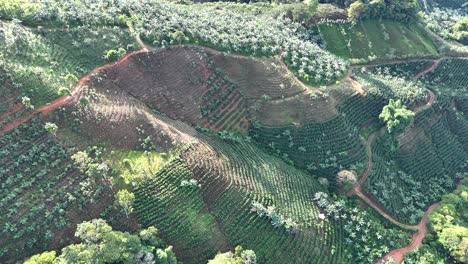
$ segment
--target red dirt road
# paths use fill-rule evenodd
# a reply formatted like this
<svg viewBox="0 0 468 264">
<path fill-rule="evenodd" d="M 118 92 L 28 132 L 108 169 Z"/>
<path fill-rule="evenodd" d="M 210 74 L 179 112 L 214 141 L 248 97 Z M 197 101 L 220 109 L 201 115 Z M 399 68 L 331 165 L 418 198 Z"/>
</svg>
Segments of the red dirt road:
<svg viewBox="0 0 468 264">
<path fill-rule="evenodd" d="M 427 233 L 427 222 L 430 214 L 440 203 L 435 203 L 430 206 L 426 211 L 423 217 L 420 222 L 417 226 L 418 232 L 414 233 L 412 238 L 412 242 L 408 246 L 401 248 L 395 249 L 391 251 L 387 254 L 380 260 L 375 264 L 383 264 L 392 259 L 397 264 L 401 263 L 404 259 L 405 254 L 410 252 L 421 245 L 423 240 Z"/>
<path fill-rule="evenodd" d="M 57 99 L 45 105 L 30 113 L 28 116 L 16 119 L 11 122 L 4 125 L 0 131 L 0 135 L 8 132 L 20 125 L 26 122 L 34 116 L 39 113 L 44 116 L 56 109 L 67 104 L 73 100 L 77 99 L 78 95 L 82 92 L 84 85 L 90 79 L 92 75 L 111 67 L 124 62 L 131 57 L 135 55 L 140 53 L 144 53 L 148 52 L 148 49 L 144 47 L 142 49 L 128 53 L 118 60 L 119 61 L 109 63 L 98 67 L 94 69 L 89 73 L 81 77 L 77 83 L 72 87 L 70 96 L 64 96 Z"/>
<path fill-rule="evenodd" d="M 421 245 L 424 238 L 427 232 L 427 222 L 430 214 L 440 203 L 435 203 L 428 208 L 418 225 L 407 225 L 401 223 L 388 214 L 366 194 L 361 191 L 362 188 L 373 166 L 372 159 L 372 150 L 371 145 L 377 134 L 381 133 L 386 129 L 384 127 L 370 134 L 366 142 L 366 150 L 368 158 L 366 168 L 363 172 L 359 180 L 352 190 L 352 192 L 362 199 L 364 202 L 375 210 L 385 218 L 394 224 L 403 228 L 417 230 L 413 235 L 411 244 L 405 247 L 392 250 L 380 260 L 375 263 L 377 264 L 381 264 L 391 259 L 393 259 L 396 264 L 402 263 L 405 255 Z M 428 90 L 429 96 L 426 104 L 417 107 L 413 110 L 415 114 L 429 107 L 431 107 L 435 100 L 435 94 L 430 90 Z M 429 67 L 415 75 L 415 79 L 431 71 L 439 65 L 441 59 L 438 59 Z M 347 78 L 354 85 L 350 77 L 353 70 L 349 70 Z"/>
</svg>

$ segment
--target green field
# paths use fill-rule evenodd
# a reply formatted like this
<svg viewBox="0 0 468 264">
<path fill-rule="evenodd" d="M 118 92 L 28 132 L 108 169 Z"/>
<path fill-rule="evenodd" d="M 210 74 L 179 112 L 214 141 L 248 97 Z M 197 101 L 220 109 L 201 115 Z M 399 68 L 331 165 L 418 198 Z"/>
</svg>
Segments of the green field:
<svg viewBox="0 0 468 264">
<path fill-rule="evenodd" d="M 319 24 L 318 28 L 327 50 L 341 57 L 351 59 L 355 62 L 377 61 L 401 58 L 422 57 L 428 57 L 437 56 L 438 52 L 437 48 L 421 27 L 413 24 L 403 24 L 398 22 L 386 20 L 380 22 L 377 20 L 366 20 L 354 25 L 349 23 L 343 24 Z"/>
</svg>

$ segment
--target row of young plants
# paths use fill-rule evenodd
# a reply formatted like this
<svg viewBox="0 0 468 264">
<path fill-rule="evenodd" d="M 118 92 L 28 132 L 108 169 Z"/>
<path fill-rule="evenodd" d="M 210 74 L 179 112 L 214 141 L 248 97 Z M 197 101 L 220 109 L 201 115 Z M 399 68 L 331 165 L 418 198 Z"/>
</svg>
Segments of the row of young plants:
<svg viewBox="0 0 468 264">
<path fill-rule="evenodd" d="M 343 235 L 346 246 L 346 257 L 348 262 L 353 263 L 374 263 L 381 258 L 392 249 L 407 245 L 410 241 L 410 237 L 403 231 L 395 227 L 387 226 L 388 224 L 375 219 L 365 211 L 352 204 L 345 200 L 330 197 L 327 193 L 317 192 L 314 197 L 314 200 L 320 208 L 323 213 L 323 217 L 324 221 L 329 221 L 336 222 L 343 226 Z"/>
<path fill-rule="evenodd" d="M 304 81 L 312 83 L 331 83 L 343 76 L 347 66 L 345 61 L 320 48 L 317 44 L 307 40 L 306 31 L 301 25 L 284 18 L 258 17 L 254 15 L 228 10 L 218 11 L 216 6 L 210 5 L 182 5 L 155 0 L 138 1 L 134 0 L 116 0 L 111 3 L 104 1 L 94 1 L 90 3 L 84 3 L 80 1 L 55 1 L 47 0 L 35 6 L 35 16 L 26 19 L 34 24 L 51 21 L 66 24 L 121 25 L 130 17 L 136 31 L 154 44 L 163 46 L 185 42 L 198 44 L 216 48 L 228 52 L 271 57 L 282 53 L 285 60 L 293 72 Z M 6 17 L 24 19 L 21 15 L 13 12 Z"/>
<path fill-rule="evenodd" d="M 318 263 L 341 262 L 343 257 L 342 250 L 341 232 L 339 227 L 329 223 L 322 224 L 317 221 L 319 212 L 311 200 L 314 192 L 323 189 L 317 181 L 302 171 L 284 163 L 281 159 L 267 154 L 251 144 L 246 142 L 228 142 L 210 138 L 209 145 L 201 144 L 192 146 L 183 156 L 194 176 L 201 185 L 201 192 L 210 211 L 216 218 L 220 228 L 232 244 L 241 244 L 253 249 L 257 255 L 259 262 L 280 262 L 278 263 L 317 261 Z M 251 212 L 253 202 L 258 202 L 266 207 L 275 206 L 275 212 L 280 212 L 284 219 L 291 218 L 298 226 L 293 233 L 288 232 L 285 228 L 273 225 L 266 219 Z"/>
<path fill-rule="evenodd" d="M 361 72 L 355 72 L 354 76 L 364 88 L 369 93 L 375 94 L 388 100 L 390 99 L 401 100 L 405 105 L 410 106 L 420 102 L 425 102 L 428 97 L 427 90 L 422 83 L 400 76 L 393 76 L 384 72 L 368 73 L 366 69 L 362 67 Z"/>
<path fill-rule="evenodd" d="M 448 105 L 446 98 L 440 97 L 433 107 L 418 114 L 415 119 L 414 126 L 409 127 L 400 137 L 400 143 L 387 134 L 382 135 L 375 140 L 372 146 L 373 154 L 372 158 L 374 166 L 365 184 L 365 191 L 372 195 L 382 206 L 386 211 L 397 219 L 404 223 L 417 224 L 428 206 L 434 203 L 445 193 L 453 188 L 457 173 L 464 169 L 467 153 L 463 144 L 467 139 L 467 135 L 456 130 L 451 130 L 450 116 L 454 114 L 451 109 L 447 109 Z M 412 134 L 412 138 L 404 139 Z M 457 122 L 467 122 L 461 119 Z"/>
<path fill-rule="evenodd" d="M 270 206 L 266 207 L 260 203 L 256 202 L 252 202 L 252 208 L 251 210 L 257 213 L 257 215 L 261 217 L 265 216 L 271 220 L 271 224 L 276 227 L 280 227 L 281 226 L 285 228 L 288 232 L 294 232 L 294 231 L 298 226 L 299 225 L 290 218 L 285 218 L 281 213 L 277 212 L 275 207 L 274 206 Z"/>
<path fill-rule="evenodd" d="M 207 206 L 201 197 L 200 190 L 204 186 L 198 184 L 197 180 L 193 178 L 192 174 L 182 159 L 177 157 L 168 163 L 154 175 L 139 183 L 134 191 L 135 195 L 135 212 L 140 222 L 144 226 L 155 226 L 161 230 L 161 234 L 170 244 L 174 245 L 174 249 L 179 259 L 185 263 L 203 263 L 214 256 L 217 251 L 227 251 L 228 248 L 223 236 L 216 227 L 216 221 L 206 208 Z"/>
<path fill-rule="evenodd" d="M 364 166 L 365 158 L 365 152 L 363 143 L 359 134 L 359 129 L 342 116 L 340 115 L 327 122 L 321 123 L 308 123 L 300 127 L 293 126 L 281 127 L 267 127 L 255 122 L 251 131 L 252 138 L 257 142 L 267 148 L 272 152 L 289 162 L 315 173 L 328 176 L 333 184 L 335 175 L 338 170 L 347 169 L 361 170 Z"/>
<path fill-rule="evenodd" d="M 389 75 L 396 77 L 400 77 L 408 79 L 412 79 L 418 73 L 432 65 L 434 61 L 428 60 L 422 60 L 420 61 L 414 61 L 398 63 L 390 64 L 378 65 L 380 66 L 366 67 L 366 69 L 372 74 L 388 76 Z"/>
<path fill-rule="evenodd" d="M 205 82 L 205 92 L 204 90 L 200 108 L 202 120 L 200 122 L 201 126 L 208 127 L 215 131 L 227 130 L 232 131 L 245 131 L 248 125 L 246 103 L 243 97 L 236 86 L 226 79 L 226 78 L 219 68 L 216 68 L 211 74 Z"/>
<path fill-rule="evenodd" d="M 468 82 L 468 78 L 466 74 L 468 70 L 468 59 L 444 59 L 435 69 L 422 77 L 422 81 L 432 89 L 438 93 L 443 95 L 457 97 L 468 97 L 468 88 L 466 84 Z"/>
<path fill-rule="evenodd" d="M 54 237 L 57 231 L 71 228 L 75 220 L 69 218 L 68 212 L 79 210 L 99 200 L 98 199 L 108 189 L 96 179 L 92 179 L 85 173 L 80 172 L 70 160 L 72 150 L 60 145 L 49 132 L 44 129 L 44 124 L 37 119 L 33 119 L 10 132 L 0 137 L 0 177 L 1 181 L 0 202 L 0 208 L 4 213 L 0 218 L 2 233 L 0 256 L 0 260 L 7 262 L 18 260 L 30 253 L 45 250 L 52 242 L 62 244 L 67 238 L 57 241 Z"/>
</svg>

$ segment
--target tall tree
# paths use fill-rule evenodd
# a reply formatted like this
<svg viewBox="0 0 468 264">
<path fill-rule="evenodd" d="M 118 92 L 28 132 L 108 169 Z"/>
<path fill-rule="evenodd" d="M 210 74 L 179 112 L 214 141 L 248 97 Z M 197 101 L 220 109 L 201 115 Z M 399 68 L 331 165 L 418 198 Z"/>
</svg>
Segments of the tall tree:
<svg viewBox="0 0 468 264">
<path fill-rule="evenodd" d="M 405 105 L 402 104 L 401 100 L 394 101 L 393 99 L 390 99 L 389 104 L 384 106 L 379 118 L 385 122 L 389 133 L 397 132 L 403 129 L 412 122 L 415 115 L 412 111 L 408 110 Z"/>
</svg>

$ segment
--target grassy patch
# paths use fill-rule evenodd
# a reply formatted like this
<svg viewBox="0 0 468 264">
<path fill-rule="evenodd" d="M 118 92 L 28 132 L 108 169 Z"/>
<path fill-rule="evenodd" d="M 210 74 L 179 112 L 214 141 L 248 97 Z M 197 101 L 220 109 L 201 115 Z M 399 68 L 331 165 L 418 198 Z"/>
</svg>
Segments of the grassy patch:
<svg viewBox="0 0 468 264">
<path fill-rule="evenodd" d="M 162 166 L 166 164 L 173 157 L 173 153 L 163 153 L 139 151 L 131 150 L 132 151 L 117 150 L 113 150 L 106 153 L 104 159 L 107 160 L 112 166 L 112 167 L 117 169 L 121 172 L 118 179 L 115 179 L 117 185 L 128 185 L 136 181 L 141 180 L 158 172 Z"/>
<path fill-rule="evenodd" d="M 387 20 L 380 21 L 376 20 L 367 20 L 355 25 L 349 23 L 343 24 L 322 24 L 318 25 L 321 36 L 325 42 L 328 50 L 337 55 L 345 58 L 356 59 L 352 62 L 362 62 L 400 58 L 417 57 L 428 57 L 437 55 L 438 51 L 431 39 L 427 36 L 422 28 L 413 24 L 403 24 L 399 22 Z"/>
</svg>

